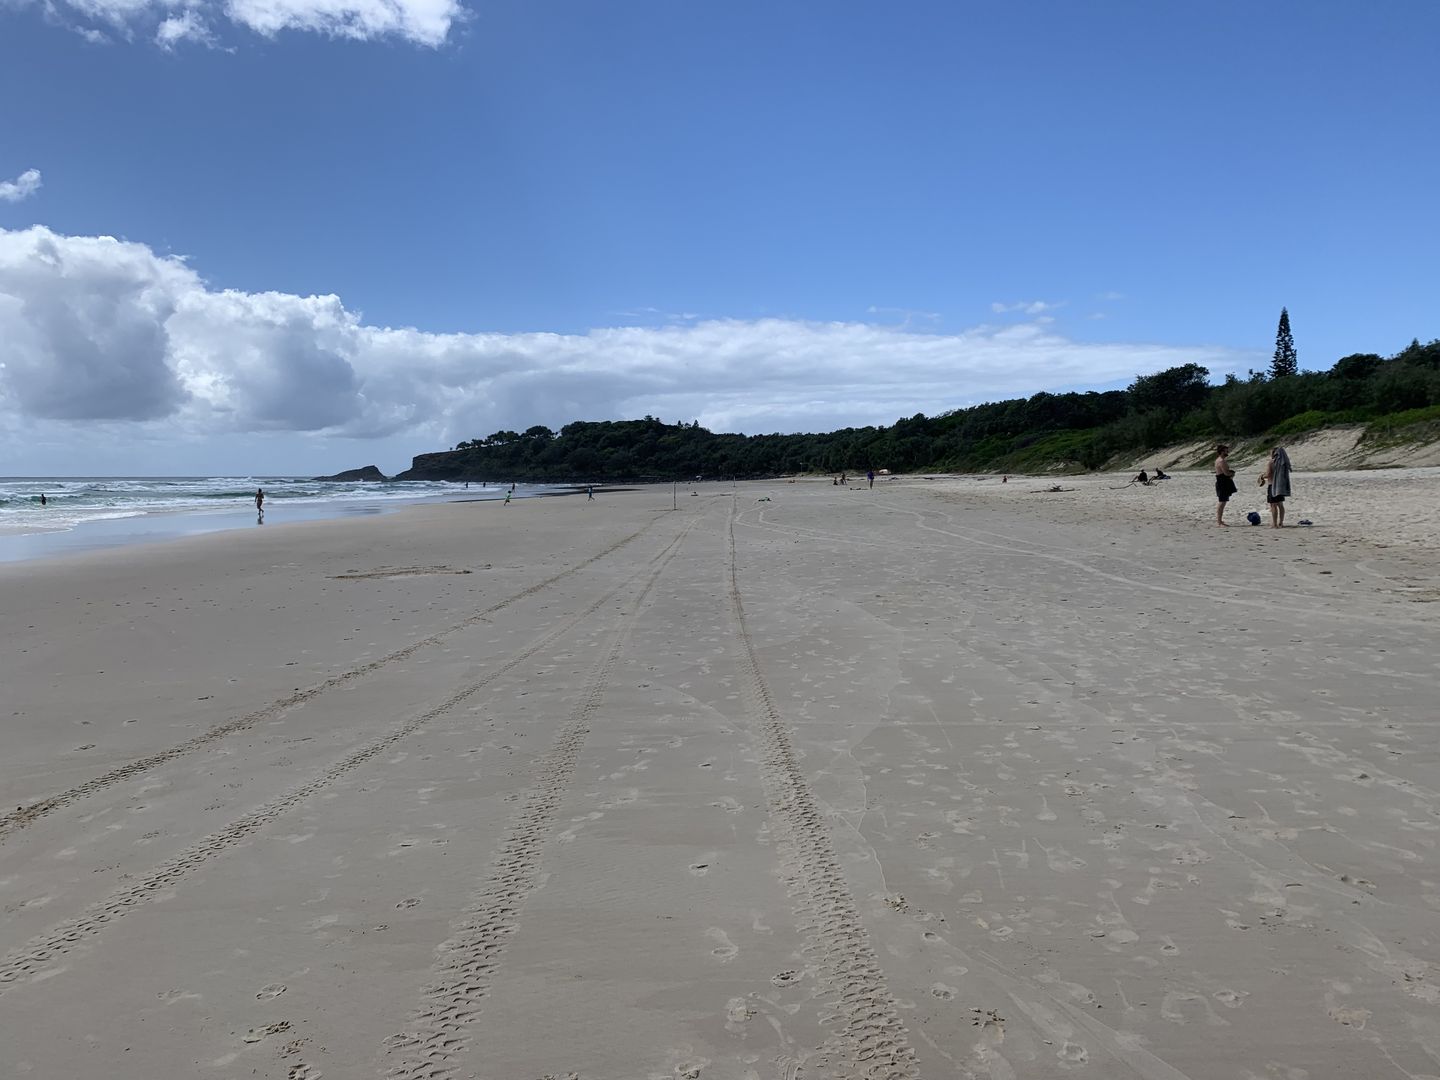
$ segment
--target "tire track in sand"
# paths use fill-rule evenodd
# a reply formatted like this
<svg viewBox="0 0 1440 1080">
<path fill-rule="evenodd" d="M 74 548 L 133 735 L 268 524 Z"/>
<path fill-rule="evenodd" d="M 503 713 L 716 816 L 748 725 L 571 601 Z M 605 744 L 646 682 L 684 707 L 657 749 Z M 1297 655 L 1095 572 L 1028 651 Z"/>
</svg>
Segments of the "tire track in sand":
<svg viewBox="0 0 1440 1080">
<path fill-rule="evenodd" d="M 590 726 L 590 717 L 602 701 L 614 668 L 655 585 L 699 519 L 689 525 L 655 568 L 610 642 L 610 647 L 589 674 L 584 694 L 553 743 L 526 802 L 502 844 L 486 881 L 473 895 L 463 917 L 455 923 L 452 936 L 438 947 L 430 984 L 423 989 L 424 1001 L 412 1015 L 412 1029 L 391 1035 L 382 1042 L 387 1054 L 400 1053 L 401 1061 L 385 1068 L 384 1075 L 394 1080 L 447 1080 L 457 1074 L 457 1058 L 471 1046 L 468 1027 L 479 1015 L 483 999 L 487 997 L 509 935 L 517 929 L 520 910 L 536 886 L 540 857 L 553 825 L 554 817 L 569 787 Z"/>
<path fill-rule="evenodd" d="M 22 979 L 40 975 L 50 964 L 142 905 L 162 898 L 194 870 L 259 831 L 310 797 L 458 705 L 540 651 L 563 637 L 605 604 L 630 590 L 637 579 L 651 574 L 646 593 L 663 568 L 696 523 L 692 520 L 647 566 L 601 596 L 581 612 L 543 634 L 475 682 L 467 685 L 438 705 L 359 747 L 292 790 L 250 811 L 178 855 L 163 862 L 142 879 L 116 890 L 72 919 L 67 919 L 0 960 L 0 996 L 13 991 Z"/>
<path fill-rule="evenodd" d="M 654 521 L 580 562 L 483 609 L 454 625 L 388 654 L 337 674 L 254 711 L 219 725 L 159 752 L 123 765 L 72 788 L 0 815 L 0 841 L 59 809 L 101 792 L 109 788 L 262 722 L 276 718 L 292 708 L 339 687 L 347 685 L 397 661 L 406 659 L 456 633 L 480 623 L 497 612 L 544 589 L 608 556 L 633 541 L 654 526 Z"/>
<path fill-rule="evenodd" d="M 798 899 L 799 924 L 805 943 L 802 951 L 816 962 L 819 985 L 834 1011 L 826 1020 L 836 1024 L 836 1033 L 800 1066 L 800 1076 L 841 1080 L 918 1080 L 919 1072 L 914 1053 L 834 851 L 825 822 L 799 764 L 787 726 L 773 702 L 750 635 L 739 585 L 735 538 L 736 511 L 732 503 L 729 527 L 731 605 L 738 629 L 761 746 L 762 781 L 782 863 L 782 874 L 791 896 Z"/>
</svg>

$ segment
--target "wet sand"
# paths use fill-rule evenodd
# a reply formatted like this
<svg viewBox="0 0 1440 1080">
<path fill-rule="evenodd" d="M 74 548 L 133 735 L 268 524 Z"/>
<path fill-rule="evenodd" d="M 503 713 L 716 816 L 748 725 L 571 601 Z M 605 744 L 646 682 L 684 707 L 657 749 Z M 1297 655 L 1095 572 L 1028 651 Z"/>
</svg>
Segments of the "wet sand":
<svg viewBox="0 0 1440 1080">
<path fill-rule="evenodd" d="M 52 1077 L 462 1077 L 599 1080 L 901 1077 L 1398 1078 L 1440 1074 L 1440 793 L 1434 777 L 1440 754 L 1440 556 L 1434 546 L 1326 529 L 1207 528 L 1208 511 L 1108 513 L 1117 503 L 1040 494 L 996 498 L 958 481 L 904 480 L 855 489 L 814 482 L 699 486 L 672 512 L 669 488 L 576 499 L 424 507 L 378 518 L 310 523 L 0 567 L 6 614 L 0 639 L 0 1038 L 7 1075 Z"/>
</svg>

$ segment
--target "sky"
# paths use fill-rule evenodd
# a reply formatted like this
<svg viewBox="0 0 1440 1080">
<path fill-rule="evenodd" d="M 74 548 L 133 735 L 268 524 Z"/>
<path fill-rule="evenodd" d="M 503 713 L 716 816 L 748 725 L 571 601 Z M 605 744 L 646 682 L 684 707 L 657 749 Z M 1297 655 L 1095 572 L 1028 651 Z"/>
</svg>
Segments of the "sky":
<svg viewBox="0 0 1440 1080">
<path fill-rule="evenodd" d="M 1440 146 L 1440 5 L 1424 2 L 956 2 L 786 4 L 652 0 L 0 0 L 0 475 L 309 474 L 373 464 L 394 473 L 421 454 L 499 430 L 648 415 L 744 433 L 835 430 L 1039 392 L 1126 386 L 1136 375 L 1195 361 L 1222 376 L 1268 367 L 1281 306 L 1288 308 L 1302 369 L 1439 336 Z"/>
</svg>

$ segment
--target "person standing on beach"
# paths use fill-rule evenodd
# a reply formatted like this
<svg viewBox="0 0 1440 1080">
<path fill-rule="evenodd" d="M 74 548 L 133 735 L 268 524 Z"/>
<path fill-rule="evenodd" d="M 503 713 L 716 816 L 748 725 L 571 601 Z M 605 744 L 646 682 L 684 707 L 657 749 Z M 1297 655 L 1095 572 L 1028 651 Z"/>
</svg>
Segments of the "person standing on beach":
<svg viewBox="0 0 1440 1080">
<path fill-rule="evenodd" d="M 1285 449 L 1278 445 L 1273 447 L 1265 469 L 1259 478 L 1259 483 L 1266 487 L 1267 501 L 1271 514 L 1273 528 L 1282 528 L 1285 515 L 1284 499 L 1291 494 L 1291 464 Z"/>
<path fill-rule="evenodd" d="M 1214 464 L 1216 497 L 1217 501 L 1216 525 L 1227 528 L 1229 524 L 1222 520 L 1229 498 L 1238 491 L 1234 479 L 1234 471 L 1227 460 L 1230 447 L 1226 444 L 1218 444 L 1216 448 L 1217 454 Z"/>
<path fill-rule="evenodd" d="M 875 474 L 873 469 L 867 471 L 867 476 L 869 488 L 873 489 L 875 477 Z"/>
<path fill-rule="evenodd" d="M 587 501 L 594 501 L 593 485 L 587 485 Z"/>
</svg>

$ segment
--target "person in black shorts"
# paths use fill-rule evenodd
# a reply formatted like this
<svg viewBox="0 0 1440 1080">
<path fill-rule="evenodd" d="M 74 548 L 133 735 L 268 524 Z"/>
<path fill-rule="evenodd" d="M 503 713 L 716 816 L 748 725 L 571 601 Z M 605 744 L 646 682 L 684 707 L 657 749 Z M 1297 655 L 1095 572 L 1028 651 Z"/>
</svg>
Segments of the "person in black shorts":
<svg viewBox="0 0 1440 1080">
<path fill-rule="evenodd" d="M 1266 488 L 1266 494 L 1272 520 L 1272 528 L 1282 528 L 1285 515 L 1285 498 L 1292 494 L 1291 485 L 1291 464 L 1285 449 L 1278 445 L 1273 448 L 1265 469 L 1259 478 L 1259 483 Z"/>
<path fill-rule="evenodd" d="M 1214 465 L 1217 506 L 1216 520 L 1219 527 L 1228 527 L 1228 523 L 1222 520 L 1229 498 L 1238 490 L 1234 480 L 1234 472 L 1228 461 L 1229 445 L 1219 443 L 1216 447 L 1217 455 Z"/>
</svg>

